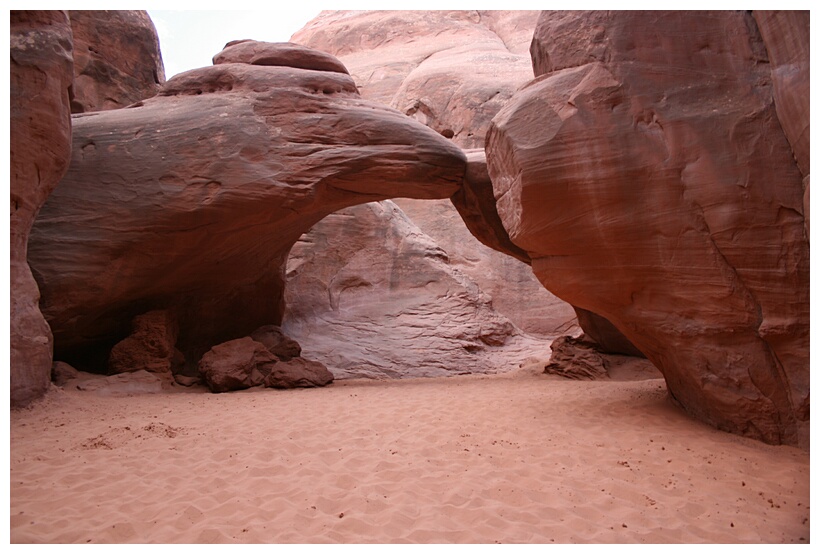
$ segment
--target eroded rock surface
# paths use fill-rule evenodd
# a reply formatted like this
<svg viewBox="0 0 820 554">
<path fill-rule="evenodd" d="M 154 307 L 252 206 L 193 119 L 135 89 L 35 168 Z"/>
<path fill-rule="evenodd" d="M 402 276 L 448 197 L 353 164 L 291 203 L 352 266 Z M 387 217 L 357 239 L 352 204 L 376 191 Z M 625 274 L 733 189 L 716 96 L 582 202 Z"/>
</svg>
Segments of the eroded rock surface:
<svg viewBox="0 0 820 554">
<path fill-rule="evenodd" d="M 527 51 L 538 12 L 444 11 L 324 11 L 294 35 L 291 40 L 335 55 L 345 64 L 365 97 L 393 106 L 467 148 L 481 147 L 489 122 L 517 87 L 531 78 L 532 73 Z"/>
<path fill-rule="evenodd" d="M 346 209 L 329 216 L 302 238 L 293 248 L 288 264 L 287 310 L 284 331 L 301 343 L 306 356 L 322 361 L 339 378 L 431 377 L 467 373 L 495 373 L 513 367 L 533 345 L 509 320 L 495 311 L 488 298 L 472 280 L 451 264 L 447 254 L 389 200 Z"/>
<path fill-rule="evenodd" d="M 74 41 L 74 62 L 75 82 L 72 113 L 90 112 L 120 108 L 155 95 L 165 80 L 164 70 L 157 33 L 152 21 L 145 11 L 113 10 L 73 10 L 69 12 Z"/>
<path fill-rule="evenodd" d="M 803 208 L 807 234 L 809 229 L 810 135 L 810 15 L 808 11 L 792 11 L 780 10 L 772 11 L 760 10 L 753 13 L 768 53 L 771 68 L 776 112 L 789 142 L 798 165 L 804 177 L 804 187 Z"/>
<path fill-rule="evenodd" d="M 553 341 L 551 345 L 551 355 L 548 363 L 544 367 L 544 373 L 574 380 L 606 380 L 631 381 L 662 378 L 662 374 L 646 358 L 631 355 L 615 354 L 601 350 L 600 343 L 585 334 L 578 336 L 562 336 Z"/>
<path fill-rule="evenodd" d="M 261 325 L 281 323 L 285 259 L 299 236 L 328 214 L 354 204 L 401 195 L 422 198 L 448 198 L 460 187 L 465 171 L 465 155 L 447 139 L 396 111 L 360 98 L 353 80 L 345 73 L 293 67 L 224 63 L 183 73 L 166 82 L 157 96 L 129 108 L 74 116 L 74 149 L 69 171 L 42 211 L 33 231 L 29 258 L 43 291 L 41 306 L 53 329 L 59 358 L 79 366 L 126 337 L 131 318 L 152 309 L 170 309 L 178 319 L 180 332 L 177 345 L 191 365 L 215 344 L 247 335 Z"/>
<path fill-rule="evenodd" d="M 663 372 L 670 393 L 693 415 L 725 430 L 775 443 L 806 444 L 809 412 L 809 255 L 804 225 L 802 176 L 775 112 L 770 65 L 753 17 L 743 12 L 543 12 L 532 45 L 533 65 L 539 77 L 516 95 L 496 117 L 488 136 L 487 155 L 499 213 L 513 242 L 530 254 L 535 272 L 546 287 L 570 303 L 605 317 Z"/>
<path fill-rule="evenodd" d="M 10 234 L 10 401 L 12 406 L 24 405 L 43 394 L 49 386 L 52 361 L 52 334 L 38 306 L 40 293 L 27 261 L 27 247 L 31 228 L 39 210 L 68 167 L 71 147 L 70 90 L 73 82 L 72 37 L 68 14 L 63 11 L 10 11 L 10 195 L 11 201 Z"/>
<path fill-rule="evenodd" d="M 132 333 L 113 347 L 108 360 L 108 372 L 112 374 L 142 370 L 157 373 L 171 372 L 175 361 L 181 365 L 185 360 L 175 360 L 175 355 L 182 356 L 175 348 L 179 330 L 175 315 L 168 310 L 156 310 L 134 317 L 132 324 Z"/>
<path fill-rule="evenodd" d="M 533 78 L 528 51 L 538 11 L 480 11 L 324 11 L 290 39 L 335 54 L 343 61 L 365 97 L 391 106 L 409 115 L 466 149 L 478 149 L 468 153 L 475 167 L 482 165 L 484 138 L 492 118 L 517 89 Z M 527 333 L 552 338 L 575 326 L 572 308 L 542 287 L 532 274 L 526 253 L 511 244 L 499 245 L 496 236 L 481 229 L 486 220 L 467 230 L 478 204 L 464 194 L 471 188 L 465 186 L 452 200 L 420 201 L 398 197 L 396 204 L 447 253 L 452 265 L 467 275 L 492 298 L 494 308 Z M 484 171 L 475 171 L 476 181 L 489 185 L 489 178 Z M 299 303 L 299 295 L 294 295 L 293 301 Z M 494 204 L 490 187 L 489 200 Z"/>
</svg>

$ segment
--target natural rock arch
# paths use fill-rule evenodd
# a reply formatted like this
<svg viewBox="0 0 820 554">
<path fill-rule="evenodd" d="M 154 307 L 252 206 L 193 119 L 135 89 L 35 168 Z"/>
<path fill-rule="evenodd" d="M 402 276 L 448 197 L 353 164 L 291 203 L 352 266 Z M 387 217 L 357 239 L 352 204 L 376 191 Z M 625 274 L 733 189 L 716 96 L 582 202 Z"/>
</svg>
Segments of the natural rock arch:
<svg viewBox="0 0 820 554">
<path fill-rule="evenodd" d="M 165 83 L 157 96 L 121 110 L 75 115 L 71 165 L 65 177 L 44 206 L 32 232 L 29 260 L 42 291 L 41 307 L 53 330 L 58 358 L 99 363 L 113 343 L 126 336 L 132 317 L 153 309 L 172 309 L 180 325 L 179 346 L 193 364 L 213 344 L 248 334 L 261 325 L 281 322 L 285 259 L 295 240 L 324 216 L 346 206 L 393 197 L 447 198 L 460 188 L 467 167 L 464 152 L 438 134 L 394 110 L 361 99 L 350 76 L 340 66 L 306 70 L 304 60 L 333 58 L 300 46 L 242 42 L 232 43 L 215 59 L 216 65 L 183 73 Z M 299 67 L 284 66 L 279 51 L 301 52 Z"/>
</svg>

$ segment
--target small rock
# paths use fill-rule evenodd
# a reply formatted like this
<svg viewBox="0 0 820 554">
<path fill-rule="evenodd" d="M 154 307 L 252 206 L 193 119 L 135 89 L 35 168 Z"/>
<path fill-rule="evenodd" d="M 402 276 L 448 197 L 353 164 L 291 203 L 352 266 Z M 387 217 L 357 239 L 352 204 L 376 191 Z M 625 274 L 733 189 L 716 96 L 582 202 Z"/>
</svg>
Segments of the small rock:
<svg viewBox="0 0 820 554">
<path fill-rule="evenodd" d="M 69 381 L 78 377 L 79 373 L 74 367 L 67 363 L 60 361 L 55 361 L 52 366 L 51 378 L 54 384 L 60 387 L 64 386 Z"/>
</svg>

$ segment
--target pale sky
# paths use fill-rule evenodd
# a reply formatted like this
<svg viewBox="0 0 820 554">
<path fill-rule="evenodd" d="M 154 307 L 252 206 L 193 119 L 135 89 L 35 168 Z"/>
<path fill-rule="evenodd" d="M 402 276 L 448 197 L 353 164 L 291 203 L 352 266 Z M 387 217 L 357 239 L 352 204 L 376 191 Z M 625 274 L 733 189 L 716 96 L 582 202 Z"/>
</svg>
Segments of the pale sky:
<svg viewBox="0 0 820 554">
<path fill-rule="evenodd" d="M 250 39 L 269 42 L 286 42 L 297 31 L 320 12 L 320 8 L 307 8 L 284 10 L 248 10 L 234 11 L 196 10 L 147 10 L 157 30 L 167 79 L 186 70 L 212 65 L 212 57 L 220 52 L 229 40 Z"/>
</svg>

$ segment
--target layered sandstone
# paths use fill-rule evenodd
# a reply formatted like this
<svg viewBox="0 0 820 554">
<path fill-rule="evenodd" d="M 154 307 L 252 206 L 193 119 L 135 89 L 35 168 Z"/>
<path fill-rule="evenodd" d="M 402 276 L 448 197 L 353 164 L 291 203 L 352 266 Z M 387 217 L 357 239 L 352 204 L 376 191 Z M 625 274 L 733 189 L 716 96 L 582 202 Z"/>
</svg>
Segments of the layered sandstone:
<svg viewBox="0 0 820 554">
<path fill-rule="evenodd" d="M 810 19 L 808 11 L 772 11 L 760 10 L 753 13 L 768 53 L 771 67 L 776 112 L 804 179 L 803 209 L 807 232 L 809 227 L 810 135 Z"/>
<path fill-rule="evenodd" d="M 72 100 L 72 113 L 90 112 L 120 108 L 155 95 L 165 80 L 164 70 L 157 33 L 152 21 L 145 11 L 111 10 L 74 10 L 69 12 L 74 40 L 74 65 L 75 81 L 74 96 Z"/>
<path fill-rule="evenodd" d="M 294 35 L 291 40 L 335 55 L 345 64 L 365 97 L 390 105 L 417 119 L 465 148 L 483 147 L 485 134 L 492 118 L 520 85 L 533 77 L 527 51 L 538 12 L 484 11 L 380 11 L 324 11 Z"/>
<path fill-rule="evenodd" d="M 71 145 L 70 95 L 73 78 L 72 49 L 72 35 L 67 12 L 62 11 L 10 11 L 10 187 L 11 201 L 10 234 L 10 399 L 12 406 L 26 404 L 44 393 L 49 384 L 52 361 L 52 334 L 38 306 L 40 293 L 27 262 L 27 248 L 30 230 L 39 210 L 68 167 Z"/>
<path fill-rule="evenodd" d="M 420 198 L 448 198 L 460 187 L 465 171 L 465 155 L 447 139 L 396 111 L 361 98 L 347 73 L 297 67 L 229 62 L 186 72 L 166 82 L 157 96 L 123 109 L 74 116 L 74 147 L 69 171 L 42 211 L 33 231 L 29 258 L 43 291 L 42 309 L 53 329 L 58 356 L 81 369 L 100 362 L 114 344 L 125 337 L 132 317 L 155 309 L 170 309 L 179 323 L 178 345 L 190 367 L 215 344 L 247 335 L 262 325 L 282 322 L 284 269 L 288 251 L 301 235 L 329 213 L 360 203 L 402 195 Z M 271 53 L 294 45 L 258 45 Z M 229 46 L 247 48 L 247 42 Z"/>
<path fill-rule="evenodd" d="M 802 176 L 776 114 L 768 55 L 751 14 L 739 12 L 543 12 L 531 46 L 536 79 L 516 95 L 495 118 L 487 140 L 488 163 L 500 215 L 513 242 L 530 254 L 535 272 L 547 288 L 574 305 L 605 317 L 663 371 L 670 393 L 690 413 L 722 429 L 776 443 L 805 444 L 809 409 L 809 346 L 808 243 L 804 228 Z"/>
<path fill-rule="evenodd" d="M 337 378 L 365 377 L 370 378 L 432 377 L 466 373 L 493 373 L 514 367 L 537 347 L 508 320 L 496 311 L 488 296 L 467 276 L 452 264 L 446 252 L 424 233 L 391 200 L 344 209 L 327 217 L 295 244 L 288 261 L 285 332 L 301 343 L 308 358 L 317 359 L 332 369 Z"/>
<path fill-rule="evenodd" d="M 364 97 L 392 106 L 449 138 L 457 145 L 472 152 L 475 168 L 483 164 L 480 153 L 491 119 L 520 86 L 532 79 L 532 70 L 528 50 L 538 13 L 534 11 L 324 11 L 290 39 L 335 54 L 343 61 Z M 470 210 L 481 209 L 475 196 L 465 197 L 470 187 L 464 187 L 449 201 L 422 202 L 404 198 L 395 199 L 396 204 L 447 253 L 452 265 L 471 278 L 490 297 L 496 310 L 526 332 L 551 338 L 574 326 L 574 314 L 571 307 L 544 289 L 533 276 L 525 253 L 501 237 L 482 228 L 484 224 L 493 225 Z M 485 170 L 474 171 L 474 183 L 490 184 Z M 518 261 L 493 249 L 513 255 Z M 294 302 L 299 302 L 300 294 L 294 294 Z"/>
</svg>

